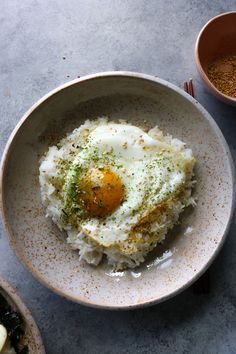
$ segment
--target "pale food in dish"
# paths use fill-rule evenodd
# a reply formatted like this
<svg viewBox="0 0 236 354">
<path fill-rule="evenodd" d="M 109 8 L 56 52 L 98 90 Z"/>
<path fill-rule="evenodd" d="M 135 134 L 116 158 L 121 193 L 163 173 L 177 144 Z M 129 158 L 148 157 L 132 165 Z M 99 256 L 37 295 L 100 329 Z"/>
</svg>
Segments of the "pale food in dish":
<svg viewBox="0 0 236 354">
<path fill-rule="evenodd" d="M 12 347 L 9 339 L 8 336 L 6 328 L 1 324 L 0 325 L 0 353 L 3 354 L 16 354 L 16 352 L 13 347 Z"/>
<path fill-rule="evenodd" d="M 23 345 L 21 341 L 24 335 L 24 322 L 22 317 L 19 313 L 12 309 L 5 297 L 0 293 L 0 354 L 28 354 L 28 347 Z"/>
<path fill-rule="evenodd" d="M 51 217 L 61 230 L 65 230 L 68 236 L 67 241 L 73 249 L 78 249 L 81 258 L 91 264 L 98 265 L 105 254 L 108 261 L 115 269 L 134 268 L 144 261 L 146 256 L 158 243 L 163 242 L 167 233 L 178 221 L 180 213 L 187 207 L 195 203 L 192 193 L 192 188 L 195 182 L 193 178 L 193 170 L 195 162 L 191 149 L 186 148 L 183 142 L 163 133 L 156 127 L 148 131 L 143 128 L 128 124 L 124 121 L 112 122 L 105 118 L 99 118 L 93 121 L 88 121 L 59 142 L 56 146 L 50 147 L 40 161 L 40 174 L 39 178 L 43 203 L 46 208 L 46 216 Z"/>
</svg>

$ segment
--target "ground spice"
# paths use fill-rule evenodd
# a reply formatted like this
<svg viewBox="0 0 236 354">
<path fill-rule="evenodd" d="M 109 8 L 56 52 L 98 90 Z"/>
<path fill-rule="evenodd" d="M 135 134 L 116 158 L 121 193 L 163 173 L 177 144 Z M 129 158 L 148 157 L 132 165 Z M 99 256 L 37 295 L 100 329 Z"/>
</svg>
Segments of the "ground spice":
<svg viewBox="0 0 236 354">
<path fill-rule="evenodd" d="M 236 98 L 236 55 L 233 55 L 229 56 L 223 57 L 217 60 L 210 65 L 208 71 L 208 76 L 210 80 L 217 89 L 226 95 Z"/>
</svg>

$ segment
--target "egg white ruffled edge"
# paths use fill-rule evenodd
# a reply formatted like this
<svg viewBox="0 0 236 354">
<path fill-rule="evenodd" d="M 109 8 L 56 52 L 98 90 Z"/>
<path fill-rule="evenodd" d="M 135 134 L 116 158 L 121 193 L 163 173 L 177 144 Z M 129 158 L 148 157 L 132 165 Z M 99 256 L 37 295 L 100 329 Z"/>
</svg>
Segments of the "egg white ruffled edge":
<svg viewBox="0 0 236 354">
<path fill-rule="evenodd" d="M 61 200 L 55 197 L 54 192 L 55 188 L 49 182 L 50 177 L 57 174 L 54 158 L 63 158 L 66 154 L 68 157 L 68 152 L 66 148 L 69 144 L 70 150 L 72 142 L 78 142 L 78 139 L 83 136 L 83 131 L 91 131 L 99 125 L 116 122 L 109 121 L 107 117 L 101 117 L 91 121 L 89 119 L 82 125 L 59 142 L 58 146 L 54 146 L 50 147 L 45 155 L 40 159 L 39 178 L 42 199 L 43 203 L 46 208 L 46 217 L 51 217 L 61 230 L 66 230 L 68 236 L 67 241 L 73 249 L 78 250 L 80 258 L 93 265 L 98 265 L 101 261 L 104 254 L 107 256 L 108 263 L 116 270 L 127 268 L 134 268 L 144 262 L 146 255 L 155 248 L 157 244 L 163 242 L 168 231 L 172 229 L 174 225 L 178 222 L 179 216 L 188 205 L 196 205 L 195 199 L 192 196 L 192 189 L 195 182 L 193 179 L 194 174 L 193 171 L 194 163 L 188 173 L 187 180 L 184 191 L 181 194 L 181 198 L 175 203 L 171 209 L 167 209 L 166 216 L 164 212 L 166 223 L 159 228 L 157 240 L 150 245 L 146 243 L 139 244 L 137 252 L 130 255 L 123 255 L 116 246 L 111 246 L 106 248 L 100 245 L 82 232 L 77 230 L 73 230 L 70 225 L 65 225 L 61 218 L 63 206 Z M 156 126 L 148 131 L 148 134 L 155 139 L 158 139 L 166 143 L 171 145 L 176 152 L 183 151 L 187 156 L 192 154 L 191 149 L 186 149 L 184 143 L 178 139 L 174 138 L 170 135 L 164 136 L 162 131 Z M 118 123 L 132 125 L 121 119 Z M 158 218 L 155 222 L 158 230 Z M 142 126 L 141 129 L 145 130 Z"/>
</svg>

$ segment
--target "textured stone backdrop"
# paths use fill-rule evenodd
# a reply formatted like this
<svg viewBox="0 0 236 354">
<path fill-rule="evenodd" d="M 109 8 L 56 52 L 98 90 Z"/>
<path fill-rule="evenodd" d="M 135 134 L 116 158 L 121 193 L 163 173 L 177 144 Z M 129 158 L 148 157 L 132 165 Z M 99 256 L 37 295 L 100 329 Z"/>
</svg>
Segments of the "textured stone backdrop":
<svg viewBox="0 0 236 354">
<path fill-rule="evenodd" d="M 205 90 L 196 72 L 194 61 L 194 45 L 198 32 L 208 19 L 220 13 L 236 9 L 236 1 L 181 0 L 42 0 L 1 0 L 0 5 L 0 78 L 0 148 L 1 154 L 10 133 L 24 112 L 38 99 L 50 90 L 67 81 L 86 74 L 109 70 L 130 70 L 156 75 L 179 86 L 191 76 L 194 81 L 196 97 L 215 118 L 230 146 L 234 159 L 236 159 L 236 109 L 219 102 Z M 24 269 L 9 246 L 7 238 L 2 228 L 0 236 L 0 274 L 16 288 L 31 310 L 40 328 L 48 354 L 126 354 L 177 353 L 232 354 L 236 352 L 236 225 L 234 221 L 224 247 L 211 268 L 211 293 L 207 295 L 194 295 L 191 288 L 170 301 L 150 308 L 128 312 L 110 312 L 86 308 L 68 301 L 54 294 L 36 281 L 28 271 Z"/>
</svg>

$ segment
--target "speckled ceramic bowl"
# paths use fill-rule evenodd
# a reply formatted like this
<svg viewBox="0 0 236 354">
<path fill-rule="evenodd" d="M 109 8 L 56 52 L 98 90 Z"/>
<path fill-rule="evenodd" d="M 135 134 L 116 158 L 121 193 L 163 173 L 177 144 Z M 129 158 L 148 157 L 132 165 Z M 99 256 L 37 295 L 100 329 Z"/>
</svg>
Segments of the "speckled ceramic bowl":
<svg viewBox="0 0 236 354">
<path fill-rule="evenodd" d="M 9 140 L 2 159 L 2 207 L 4 224 L 11 243 L 18 256 L 35 277 L 54 291 L 74 301 L 91 306 L 114 309 L 131 308 L 161 302 L 182 291 L 203 273 L 217 254 L 226 236 L 233 209 L 233 169 L 229 149 L 219 129 L 211 117 L 198 102 L 178 88 L 162 80 L 142 74 L 122 72 L 111 72 L 88 76 L 70 82 L 51 92 L 36 103 L 24 116 L 16 127 Z M 181 226 L 175 228 L 162 247 L 158 248 L 148 259 L 146 263 L 134 271 L 112 273 L 105 263 L 95 268 L 79 261 L 78 253 L 71 250 L 65 241 L 65 236 L 50 220 L 45 218 L 45 213 L 41 203 L 38 179 L 39 158 L 48 147 L 74 128 L 79 126 L 88 118 L 92 119 L 105 114 L 114 120 L 122 118 L 134 123 L 140 122 L 151 127 L 157 125 L 165 132 L 183 140 L 192 148 L 198 162 L 196 168 L 197 187 L 195 192 L 198 199 L 197 208 L 188 210 L 181 218 Z"/>
<path fill-rule="evenodd" d="M 16 292 L 4 279 L 0 278 L 0 293 L 7 301 L 12 308 L 14 310 L 21 314 L 24 321 L 25 327 L 24 326 L 25 333 L 21 340 L 22 346 L 27 345 L 29 349 L 29 354 L 45 354 L 44 346 L 43 345 L 39 330 L 30 312 L 25 305 L 19 296 Z"/>
</svg>

